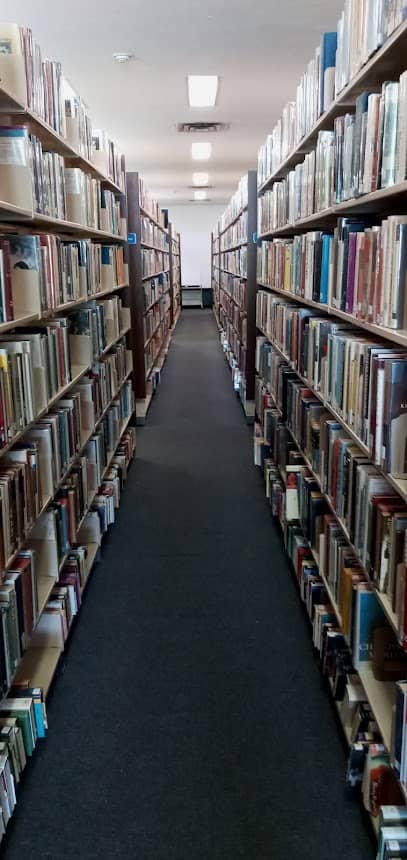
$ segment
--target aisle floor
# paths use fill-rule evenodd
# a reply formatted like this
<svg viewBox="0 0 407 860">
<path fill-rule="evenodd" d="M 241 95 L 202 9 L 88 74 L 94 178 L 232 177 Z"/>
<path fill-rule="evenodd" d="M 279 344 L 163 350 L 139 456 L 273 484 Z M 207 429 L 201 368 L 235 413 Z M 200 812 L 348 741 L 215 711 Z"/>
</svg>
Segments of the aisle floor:
<svg viewBox="0 0 407 860">
<path fill-rule="evenodd" d="M 346 792 L 344 781 L 346 759 L 335 716 L 312 651 L 309 629 L 279 537 L 266 504 L 260 475 L 252 464 L 251 434 L 231 385 L 230 373 L 217 342 L 217 331 L 211 311 L 189 311 L 182 314 L 146 427 L 138 433 L 138 448 L 117 520 L 90 581 L 83 607 L 49 701 L 49 735 L 28 767 L 2 854 L 8 860 L 70 860 L 74 858 L 119 858 L 123 860 L 295 860 L 370 860 L 374 855 L 370 830 L 359 803 Z"/>
</svg>

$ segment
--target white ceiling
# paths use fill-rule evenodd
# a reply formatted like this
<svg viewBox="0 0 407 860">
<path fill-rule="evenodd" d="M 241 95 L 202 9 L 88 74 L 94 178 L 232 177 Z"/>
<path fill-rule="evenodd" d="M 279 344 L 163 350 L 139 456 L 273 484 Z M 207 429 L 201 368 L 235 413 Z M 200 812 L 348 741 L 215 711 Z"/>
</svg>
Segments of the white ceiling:
<svg viewBox="0 0 407 860">
<path fill-rule="evenodd" d="M 106 128 L 119 143 L 126 156 L 128 169 L 140 170 L 149 186 L 162 204 L 189 202 L 193 170 L 209 171 L 212 201 L 226 202 L 234 191 L 239 178 L 248 168 L 256 166 L 258 147 L 277 120 L 286 101 L 294 97 L 296 85 L 324 30 L 335 29 L 344 0 L 254 0 L 139 0 L 72 0 L 68 5 L 52 0 L 14 0 L 12 7 L 3 5 L 2 18 L 30 26 L 45 55 L 62 61 L 64 74 L 89 105 L 94 125 Z M 209 119 L 231 123 L 231 131 L 213 136 L 213 154 L 210 162 L 192 162 L 190 155 L 191 140 L 211 139 L 176 133 L 177 122 Z M 187 101 L 186 74 L 220 74 L 221 80 L 217 106 L 212 110 L 190 109 Z M 120 66 L 111 59 L 114 51 L 133 52 L 137 60 Z"/>
</svg>

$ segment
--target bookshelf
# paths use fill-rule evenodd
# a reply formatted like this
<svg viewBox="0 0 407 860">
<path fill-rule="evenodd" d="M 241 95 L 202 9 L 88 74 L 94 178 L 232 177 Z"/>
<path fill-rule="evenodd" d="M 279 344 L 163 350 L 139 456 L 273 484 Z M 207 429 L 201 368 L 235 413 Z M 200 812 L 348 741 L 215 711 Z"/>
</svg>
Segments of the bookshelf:
<svg viewBox="0 0 407 860">
<path fill-rule="evenodd" d="M 179 318 L 180 240 L 172 226 L 167 224 L 167 216 L 149 194 L 139 173 L 130 171 L 127 175 L 128 225 L 129 235 L 129 270 L 132 328 L 131 343 L 135 372 L 136 418 L 138 424 L 144 424 L 152 398 L 160 379 L 160 372 L 166 358 L 174 327 Z"/>
<path fill-rule="evenodd" d="M 181 286 L 182 282 L 181 265 L 181 239 L 180 235 L 176 230 L 174 226 L 170 222 L 169 227 L 170 270 L 171 292 L 171 324 L 174 327 L 178 321 L 181 310 Z"/>
<path fill-rule="evenodd" d="M 211 256 L 212 286 L 214 298 L 214 311 L 221 335 L 221 342 L 232 373 L 233 385 L 239 395 L 247 420 L 251 422 L 254 416 L 254 352 L 256 332 L 256 297 L 257 285 L 256 276 L 257 254 L 256 240 L 257 226 L 257 172 L 252 170 L 240 180 L 239 187 L 219 221 L 214 232 L 211 236 Z"/>
<path fill-rule="evenodd" d="M 127 241 L 127 209 L 124 158 L 104 132 L 94 130 L 80 97 L 64 90 L 59 64 L 35 62 L 40 53 L 28 29 L 0 24 L 1 38 L 10 43 L 10 52 L 0 58 L 0 135 L 3 147 L 0 163 L 0 495 L 2 521 L 0 530 L 1 602 L 3 615 L 8 619 L 1 632 L 0 706 L 4 715 L 13 715 L 17 684 L 42 708 L 81 606 L 82 597 L 108 529 L 114 524 L 128 469 L 135 452 L 133 357 L 128 341 L 131 335 Z M 49 72 L 53 96 L 50 102 L 41 101 L 43 78 Z M 22 158 L 7 160 L 11 138 Z M 44 734 L 35 716 L 36 730 L 31 737 L 32 745 Z"/>
<path fill-rule="evenodd" d="M 312 626 L 312 636 L 350 748 L 351 763 L 358 735 L 350 729 L 348 691 L 356 683 L 360 702 L 368 707 L 385 748 L 385 763 L 399 804 L 407 797 L 405 769 L 394 733 L 395 712 L 400 708 L 398 680 L 406 677 L 404 614 L 405 550 L 407 543 L 407 465 L 395 456 L 406 441 L 403 401 L 407 388 L 407 324 L 402 306 L 405 286 L 404 229 L 407 174 L 404 152 L 404 82 L 406 78 L 407 25 L 394 7 L 392 24 L 383 10 L 383 35 L 369 34 L 378 43 L 366 50 L 363 13 L 357 22 L 342 18 L 338 31 L 338 48 L 329 80 L 330 96 L 323 110 L 324 44 L 336 44 L 336 33 L 327 34 L 298 87 L 296 101 L 290 102 L 259 154 L 258 178 L 259 218 L 258 222 L 255 463 L 263 469 L 267 497 L 282 528 L 285 543 Z M 364 803 L 378 832 L 378 812 L 364 792 Z M 323 633 L 319 618 L 332 616 L 335 632 Z M 363 764 L 365 785 L 370 780 L 369 752 Z M 327 651 L 335 638 L 338 652 L 327 661 Z M 382 123 L 372 127 L 373 110 Z M 391 87 L 393 114 L 387 105 Z M 342 54 L 347 29 L 350 41 Z M 313 605 L 313 587 L 319 602 Z"/>
</svg>

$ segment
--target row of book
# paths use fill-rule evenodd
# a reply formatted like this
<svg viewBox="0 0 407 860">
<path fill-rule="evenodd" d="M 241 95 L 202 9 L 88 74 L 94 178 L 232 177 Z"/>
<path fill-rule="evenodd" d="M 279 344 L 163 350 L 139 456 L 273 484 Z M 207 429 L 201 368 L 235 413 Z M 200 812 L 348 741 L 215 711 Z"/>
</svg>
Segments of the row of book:
<svg viewBox="0 0 407 860">
<path fill-rule="evenodd" d="M 261 233 L 280 228 L 355 197 L 403 182 L 407 175 L 407 123 L 404 115 L 407 89 L 407 74 L 405 71 L 398 82 L 384 82 L 381 93 L 361 93 L 356 102 L 356 113 L 342 116 L 336 118 L 333 131 L 321 131 L 318 135 L 316 149 L 306 155 L 303 162 L 299 164 L 259 200 L 259 221 Z"/>
<path fill-rule="evenodd" d="M 114 193 L 106 189 L 101 181 L 86 173 L 78 167 L 67 167 L 62 156 L 53 152 L 43 151 L 40 140 L 33 135 L 23 126 L 0 126 L 0 138 L 2 142 L 0 164 L 0 175 L 2 182 L 2 200 L 6 203 L 59 220 L 65 220 L 118 235 L 124 235 L 125 214 L 122 202 L 116 199 Z"/>
<path fill-rule="evenodd" d="M 405 216 L 394 215 L 384 219 L 379 226 L 369 225 L 365 219 L 340 218 L 333 233 L 316 231 L 284 240 L 275 240 L 271 243 L 263 242 L 258 252 L 258 279 L 261 284 L 347 312 L 357 319 L 393 329 L 403 329 L 407 327 L 407 309 L 404 286 L 407 268 L 407 221 Z"/>
<path fill-rule="evenodd" d="M 89 303 L 69 317 L 62 317 L 40 322 L 32 327 L 2 336 L 0 348 L 0 446 L 3 447 L 34 420 L 72 379 L 72 366 L 89 367 L 108 346 L 112 344 L 129 325 L 129 310 L 123 307 L 120 299 L 116 296 L 98 304 L 94 301 Z"/>
<path fill-rule="evenodd" d="M 142 248 L 142 277 L 146 278 L 150 277 L 153 278 L 161 273 L 165 273 L 169 271 L 169 251 L 164 252 L 151 249 Z"/>
<path fill-rule="evenodd" d="M 7 322 L 32 313 L 44 314 L 69 302 L 77 301 L 126 283 L 128 279 L 127 266 L 124 261 L 123 247 L 119 245 L 103 245 L 85 240 L 65 241 L 56 236 L 48 234 L 31 235 L 25 234 L 8 234 L 0 239 L 0 322 Z"/>
<path fill-rule="evenodd" d="M 168 241 L 167 243 L 168 236 L 163 231 L 146 216 L 141 215 L 141 242 L 153 246 L 157 249 L 161 249 L 168 252 Z"/>
<path fill-rule="evenodd" d="M 226 250 L 230 247 L 247 242 L 248 232 L 248 214 L 247 209 L 243 211 L 238 219 L 220 235 L 220 246 L 219 250 L 222 251 Z"/>
<path fill-rule="evenodd" d="M 119 391 L 123 407 L 130 408 L 130 383 L 123 384 L 129 368 L 129 360 L 124 342 L 120 342 L 93 367 L 92 373 L 82 377 L 66 396 L 57 401 L 54 408 L 35 423 L 24 435 L 17 446 L 8 452 L 2 461 L 0 497 L 2 518 L 0 549 L 0 563 L 3 570 L 7 561 L 25 540 L 44 505 L 54 495 L 79 453 L 87 443 L 98 420 Z M 75 486 L 75 493 L 81 487 L 82 508 L 87 499 L 80 470 L 70 472 L 70 480 Z"/>
<path fill-rule="evenodd" d="M 347 324 L 316 316 L 310 309 L 295 306 L 260 290 L 257 297 L 257 325 L 266 332 L 287 358 L 331 410 L 351 429 L 377 465 L 388 473 L 398 477 L 407 477 L 407 438 L 406 407 L 404 393 L 407 380 L 407 354 L 403 349 L 390 346 L 359 333 Z"/>
<path fill-rule="evenodd" d="M 219 320 L 224 336 L 225 343 L 227 344 L 232 351 L 238 367 L 243 376 L 245 372 L 246 360 L 246 327 L 245 320 L 242 320 L 242 334 L 239 334 L 235 328 L 228 314 L 225 310 L 222 304 L 219 307 Z"/>
<path fill-rule="evenodd" d="M 244 174 L 239 181 L 238 188 L 231 198 L 226 208 L 220 217 L 216 225 L 214 232 L 214 238 L 219 237 L 221 233 L 225 231 L 230 224 L 248 204 L 248 174 Z"/>
<path fill-rule="evenodd" d="M 247 343 L 247 318 L 245 312 L 222 290 L 220 297 L 220 307 L 224 316 L 226 317 L 245 347 Z"/>
<path fill-rule="evenodd" d="M 317 49 L 298 85 L 295 100 L 286 104 L 281 117 L 261 148 L 258 155 L 258 184 L 261 185 L 273 175 L 305 136 L 310 133 L 321 115 L 326 111 L 341 91 L 354 77 L 372 55 L 386 40 L 406 17 L 405 0 L 398 0 L 390 4 L 382 0 L 346 0 L 345 9 L 338 23 L 337 32 L 325 32 Z"/>
<path fill-rule="evenodd" d="M 169 301 L 165 312 L 161 317 L 156 327 L 144 348 L 144 363 L 146 379 L 151 374 L 155 364 L 158 360 L 169 334 L 171 321 L 170 318 L 170 305 Z"/>
<path fill-rule="evenodd" d="M 219 258 L 219 267 L 224 270 L 241 277 L 247 277 L 247 246 L 242 246 L 241 248 L 231 251 L 221 253 Z"/>
<path fill-rule="evenodd" d="M 139 176 L 139 191 L 140 207 L 154 220 L 160 225 L 163 230 L 166 230 L 165 215 L 158 203 L 152 196 L 141 176 Z"/>
<path fill-rule="evenodd" d="M 221 291 L 230 296 L 233 300 L 240 308 L 244 313 L 247 309 L 247 283 L 245 279 L 241 279 L 228 273 L 230 272 L 218 271 L 219 278 L 217 280 Z"/>
<path fill-rule="evenodd" d="M 170 309 L 171 303 L 169 292 L 167 290 L 161 297 L 160 301 L 157 301 L 143 316 L 143 324 L 144 344 L 153 334 Z"/>
<path fill-rule="evenodd" d="M 150 280 L 145 280 L 143 283 L 143 302 L 144 312 L 148 310 L 156 301 L 170 289 L 170 272 L 162 272 L 157 277 Z"/>
<path fill-rule="evenodd" d="M 89 115 L 82 100 L 63 77 L 61 63 L 47 59 L 42 59 L 40 46 L 34 41 L 32 32 L 29 28 L 3 22 L 0 26 L 1 55 L 0 66 L 2 85 L 61 136 L 66 139 L 75 150 L 85 158 L 93 163 L 108 177 L 124 190 L 125 178 L 121 154 L 113 142 L 104 131 L 93 129 Z"/>
<path fill-rule="evenodd" d="M 407 506 L 386 479 L 371 462 L 282 357 L 264 338 L 258 338 L 256 345 L 256 367 L 259 375 L 256 384 L 256 410 L 262 425 L 262 435 L 271 452 L 274 461 L 286 470 L 288 462 L 300 464 L 295 479 L 298 499 L 294 507 L 294 517 L 300 520 L 304 533 L 315 552 L 340 612 L 345 632 L 349 633 L 350 617 L 350 590 L 353 574 L 365 575 L 386 598 L 397 619 L 398 637 L 404 648 L 407 641 L 404 614 L 406 572 L 404 564 L 407 522 Z M 353 563 L 344 566 L 340 545 L 348 555 L 352 549 Z"/>
</svg>

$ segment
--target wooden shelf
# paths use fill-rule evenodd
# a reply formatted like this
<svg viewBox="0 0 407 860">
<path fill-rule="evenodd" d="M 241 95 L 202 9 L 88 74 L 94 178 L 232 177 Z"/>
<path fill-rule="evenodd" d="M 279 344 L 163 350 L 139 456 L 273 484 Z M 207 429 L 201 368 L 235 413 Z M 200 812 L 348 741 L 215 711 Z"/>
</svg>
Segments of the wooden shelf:
<svg viewBox="0 0 407 860">
<path fill-rule="evenodd" d="M 376 720 L 385 745 L 389 751 L 391 748 L 391 742 L 392 710 L 395 703 L 396 695 L 396 686 L 394 682 L 385 682 L 376 680 L 373 674 L 372 664 L 367 662 L 360 667 L 358 673 L 374 716 Z"/>
<path fill-rule="evenodd" d="M 0 201 L 0 225 L 3 231 L 8 226 L 25 228 L 29 231 L 44 231 L 69 236 L 96 239 L 104 243 L 120 242 L 123 243 L 127 242 L 127 237 L 97 229 L 89 226 L 56 218 L 26 210 L 17 207 L 4 201 Z"/>
<path fill-rule="evenodd" d="M 261 282 L 257 282 L 259 286 L 287 299 L 301 305 L 306 305 L 331 316 L 340 318 L 357 328 L 365 330 L 379 337 L 401 345 L 407 348 L 407 330 L 401 329 L 391 329 L 377 324 L 369 323 L 341 310 L 329 305 L 325 305 L 289 292 Z"/>
<path fill-rule="evenodd" d="M 151 275 L 148 275 L 142 276 L 142 281 L 151 280 L 156 279 L 159 275 L 163 274 L 167 274 L 170 270 L 168 269 L 164 269 L 166 270 L 161 270 Z"/>
<path fill-rule="evenodd" d="M 319 131 L 333 128 L 334 118 L 354 108 L 357 96 L 364 91 L 371 89 L 377 90 L 386 79 L 393 80 L 405 70 L 405 58 L 407 47 L 407 24 L 405 20 L 385 42 L 369 59 L 352 80 L 341 92 L 327 110 L 317 121 L 311 130 L 297 145 L 281 164 L 278 169 L 259 186 L 259 193 L 263 193 L 272 186 L 274 182 L 282 178 L 301 161 L 303 161 L 305 155 L 314 148 Z"/>
<path fill-rule="evenodd" d="M 247 275 L 242 275 L 231 271 L 219 266 L 216 265 L 213 267 L 220 271 L 233 276 L 241 280 L 247 280 Z"/>
<path fill-rule="evenodd" d="M 33 111 L 22 104 L 15 95 L 2 86 L 0 90 L 0 109 L 3 123 L 10 125 L 25 125 L 31 133 L 38 137 L 44 147 L 63 156 L 73 166 L 79 167 L 85 172 L 100 180 L 106 188 L 117 194 L 126 193 L 110 177 L 102 173 L 92 162 L 76 151 L 66 139 L 59 134 Z"/>
<path fill-rule="evenodd" d="M 169 250 L 168 246 L 165 248 L 149 244 L 144 241 L 140 242 L 142 248 L 144 248 L 161 252 L 169 254 Z"/>
<path fill-rule="evenodd" d="M 17 669 L 15 677 L 15 683 L 21 683 L 28 680 L 30 686 L 41 688 L 45 699 L 48 695 L 58 664 L 60 657 L 63 652 L 60 648 L 48 646 L 30 648 L 23 656 Z"/>
<path fill-rule="evenodd" d="M 241 241 L 226 248 L 222 248 L 220 249 L 220 253 L 227 253 L 241 248 L 247 246 L 248 242 L 247 237 L 246 239 Z"/>
</svg>

